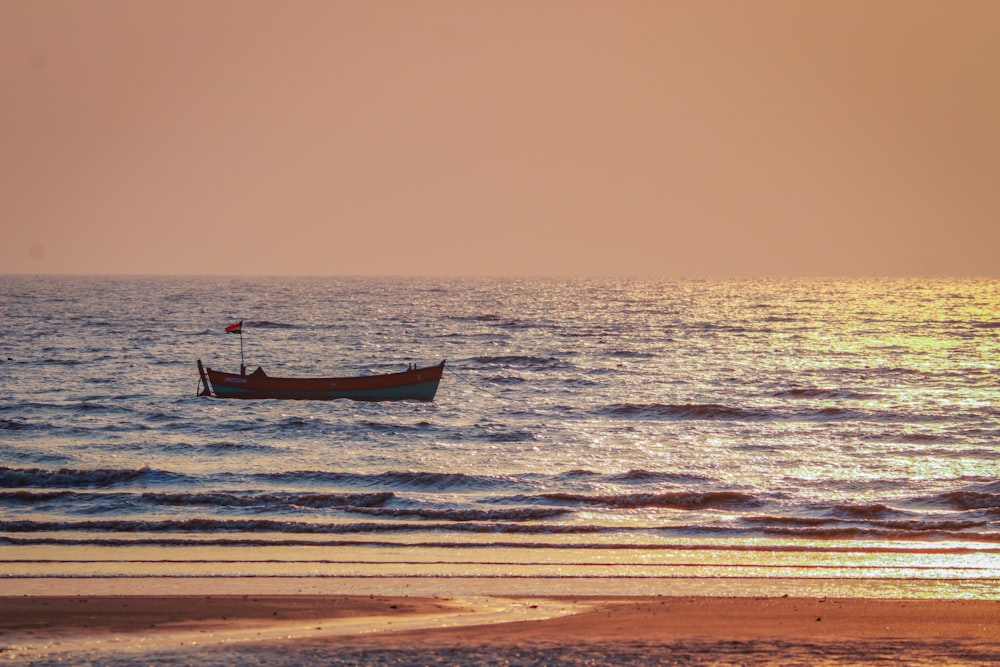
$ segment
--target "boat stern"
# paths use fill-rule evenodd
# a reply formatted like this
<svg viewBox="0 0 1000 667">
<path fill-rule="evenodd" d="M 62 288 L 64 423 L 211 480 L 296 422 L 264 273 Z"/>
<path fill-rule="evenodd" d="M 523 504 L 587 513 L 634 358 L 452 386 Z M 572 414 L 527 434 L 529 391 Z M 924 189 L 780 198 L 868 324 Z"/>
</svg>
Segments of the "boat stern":
<svg viewBox="0 0 1000 667">
<path fill-rule="evenodd" d="M 200 379 L 200 387 L 202 387 L 201 391 L 198 392 L 197 396 L 214 396 L 210 382 L 200 359 L 198 359 L 197 363 Z"/>
</svg>

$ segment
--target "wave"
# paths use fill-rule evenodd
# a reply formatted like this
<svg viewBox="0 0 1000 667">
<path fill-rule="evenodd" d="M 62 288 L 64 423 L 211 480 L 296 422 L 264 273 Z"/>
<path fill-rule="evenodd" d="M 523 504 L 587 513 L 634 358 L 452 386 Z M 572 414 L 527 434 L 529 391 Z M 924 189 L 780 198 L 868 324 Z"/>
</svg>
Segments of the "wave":
<svg viewBox="0 0 1000 667">
<path fill-rule="evenodd" d="M 837 503 L 833 504 L 820 504 L 812 506 L 816 510 L 830 512 L 833 516 L 854 519 L 877 519 L 892 516 L 908 515 L 908 513 L 901 511 L 880 503 L 875 503 L 864 505 L 853 505 Z"/>
<path fill-rule="evenodd" d="M 434 427 L 433 423 L 426 421 L 422 421 L 410 424 L 400 423 L 383 422 L 370 420 L 366 420 L 359 423 L 359 426 L 366 430 L 389 433 L 412 432 L 426 432 Z"/>
<path fill-rule="evenodd" d="M 305 327 L 297 325 L 275 322 L 264 320 L 259 321 L 250 321 L 244 322 L 248 328 L 286 329 L 301 329 Z"/>
<path fill-rule="evenodd" d="M 1000 544 L 1000 533 L 992 532 L 970 532 L 963 530 L 953 530 L 946 528 L 930 528 L 919 531 L 886 527 L 878 527 L 872 528 L 859 526 L 853 527 L 836 526 L 826 527 L 809 527 L 805 528 L 768 526 L 760 529 L 764 535 L 801 540 L 858 540 L 863 541 L 876 540 L 923 541 L 927 540 L 944 541 L 967 541 Z"/>
<path fill-rule="evenodd" d="M 100 533 L 193 533 L 200 534 L 233 533 L 284 533 L 309 535 L 316 534 L 376 534 L 406 532 L 442 532 L 533 534 L 588 534 L 617 532 L 614 528 L 593 525 L 533 524 L 498 522 L 467 522 L 441 523 L 425 522 L 319 523 L 270 519 L 225 519 L 193 518 L 170 520 L 127 520 L 123 519 L 67 521 L 0 520 L 0 532 L 15 533 L 81 532 Z"/>
<path fill-rule="evenodd" d="M 134 510 L 138 505 L 219 508 L 241 508 L 273 511 L 330 508 L 348 509 L 374 507 L 386 504 L 395 497 L 392 493 L 346 494 L 247 493 L 217 492 L 193 493 L 100 493 L 92 494 L 70 491 L 42 492 L 17 491 L 13 492 L 0 492 L 0 502 L 16 502 L 35 504 L 59 500 L 65 502 L 61 507 L 62 511 L 72 511 L 73 505 L 66 506 L 66 502 L 77 503 L 89 513 L 95 512 L 95 505 L 105 505 L 110 512 L 119 512 L 126 508 Z"/>
<path fill-rule="evenodd" d="M 608 356 L 615 358 L 637 359 L 656 358 L 656 353 L 628 350 L 615 350 L 608 353 Z"/>
<path fill-rule="evenodd" d="M 744 523 L 765 526 L 767 530 L 777 530 L 784 526 L 807 527 L 833 526 L 849 529 L 856 527 L 864 530 L 881 528 L 894 530 L 901 534 L 935 532 L 958 532 L 989 527 L 992 523 L 987 520 L 955 520 L 915 519 L 905 520 L 841 519 L 829 517 L 758 516 L 741 518 Z"/>
<path fill-rule="evenodd" d="M 686 492 L 680 491 L 661 493 L 600 494 L 546 493 L 529 496 L 516 496 L 496 500 L 500 502 L 510 502 L 527 503 L 550 502 L 573 505 L 624 509 L 645 508 L 659 508 L 689 510 L 722 509 L 753 509 L 763 506 L 764 502 L 752 495 L 733 491 L 697 492 Z"/>
<path fill-rule="evenodd" d="M 380 507 L 393 500 L 396 496 L 390 492 L 353 494 L 329 493 L 296 493 L 292 492 L 272 493 L 253 493 L 210 492 L 206 493 L 144 493 L 139 496 L 142 501 L 159 505 L 258 508 L 263 508 L 272 510 L 288 508 L 361 508 Z"/>
<path fill-rule="evenodd" d="M 691 322 L 688 327 L 694 332 L 707 334 L 728 333 L 742 334 L 749 333 L 773 333 L 773 329 L 765 327 L 758 328 L 751 326 L 744 326 L 733 324 L 714 322 Z"/>
<path fill-rule="evenodd" d="M 588 469 L 573 469 L 556 475 L 555 480 L 571 480 L 581 478 L 589 478 L 603 476 L 600 472 Z"/>
<path fill-rule="evenodd" d="M 388 471 L 380 473 L 359 473 L 306 470 L 241 474 L 224 472 L 191 477 L 183 474 L 144 467 L 136 469 L 75 469 L 13 468 L 0 466 L 0 488 L 103 488 L 128 485 L 135 483 L 228 484 L 252 482 L 274 484 L 338 485 L 342 487 L 367 488 L 377 487 L 382 490 L 405 490 L 443 492 L 528 488 L 531 483 L 518 477 L 418 471 Z M 534 438 L 529 433 L 503 431 L 496 436 L 505 441 L 514 439 L 529 440 Z"/>
<path fill-rule="evenodd" d="M 499 521 L 503 522 L 510 521 L 514 522 L 544 520 L 570 514 L 571 510 L 559 508 L 521 508 L 484 510 L 476 509 L 443 509 L 421 508 L 378 508 L 374 509 L 357 509 L 351 511 L 361 514 L 398 518 L 410 518 L 464 522 L 482 521 L 489 522 Z"/>
<path fill-rule="evenodd" d="M 67 403 L 50 403 L 27 400 L 23 401 L 13 402 L 6 404 L 0 404 L 0 412 L 12 412 L 16 414 L 20 414 L 27 411 L 32 412 L 37 411 L 58 410 L 67 409 Z"/>
<path fill-rule="evenodd" d="M 980 479 L 983 483 L 968 487 L 969 490 L 986 493 L 991 493 L 1000 494 L 1000 480 Z"/>
<path fill-rule="evenodd" d="M 505 329 L 512 329 L 533 326 L 525 323 L 520 319 L 512 317 L 506 317 L 488 313 L 474 316 L 453 316 L 446 318 L 453 321 L 492 324 Z"/>
<path fill-rule="evenodd" d="M 95 505 L 103 505 L 113 512 L 118 512 L 125 508 L 133 510 L 142 505 L 165 507 L 243 508 L 273 511 L 311 509 L 360 509 L 381 507 L 396 499 L 395 493 L 387 492 L 359 493 L 312 493 L 278 492 L 271 493 L 224 491 L 211 491 L 195 493 L 159 493 L 151 492 L 135 493 L 123 492 L 41 491 L 17 490 L 13 491 L 0 491 L 0 502 L 35 505 L 53 501 L 62 501 L 61 511 L 73 511 L 74 503 L 90 512 L 95 511 Z"/>
<path fill-rule="evenodd" d="M 55 491 L 41 492 L 21 490 L 15 491 L 0 491 L 0 502 L 18 502 L 32 504 L 64 499 L 76 495 L 73 491 Z"/>
<path fill-rule="evenodd" d="M 536 369 L 564 369 L 574 367 L 571 363 L 557 357 L 544 357 L 525 355 L 505 355 L 503 356 L 483 356 L 473 357 L 471 360 L 476 363 L 488 366 L 513 367 L 522 367 Z"/>
<path fill-rule="evenodd" d="M 161 451 L 178 453 L 182 455 L 194 452 L 206 452 L 224 455 L 237 452 L 242 453 L 253 453 L 282 452 L 281 448 L 270 445 L 251 442 L 217 441 L 219 442 L 207 442 L 203 444 L 179 443 L 174 443 L 161 446 Z"/>
<path fill-rule="evenodd" d="M 45 428 L 43 425 L 37 425 L 16 420 L 0 419 L 0 430 L 18 431 L 31 429 L 40 427 Z"/>
<path fill-rule="evenodd" d="M 688 474 L 660 472 L 641 469 L 633 469 L 623 473 L 613 474 L 606 476 L 606 479 L 611 482 L 630 483 L 703 483 L 711 480 L 704 476 Z"/>
<path fill-rule="evenodd" d="M 595 414 L 613 417 L 632 417 L 669 420 L 707 420 L 753 422 L 786 421 L 828 422 L 833 421 L 859 421 L 884 423 L 903 422 L 938 422 L 944 419 L 940 415 L 918 415 L 879 411 L 863 411 L 839 407 L 826 407 L 802 410 L 790 410 L 783 408 L 749 408 L 710 403 L 702 404 L 618 403 L 597 409 Z"/>
<path fill-rule="evenodd" d="M 513 375 L 497 375 L 487 379 L 487 381 L 493 384 L 521 384 L 527 381 L 523 378 Z"/>
<path fill-rule="evenodd" d="M 907 431 L 889 431 L 881 433 L 867 435 L 866 439 L 870 441 L 893 443 L 894 444 L 914 444 L 918 445 L 929 444 L 939 444 L 955 442 L 956 438 L 951 434 L 929 433 L 923 433 Z M 949 450 L 939 449 L 937 450 L 920 450 L 923 451 L 947 454 Z"/>
<path fill-rule="evenodd" d="M 135 469 L 115 469 L 111 468 L 86 470 L 64 468 L 57 470 L 52 470 L 37 468 L 27 468 L 23 469 L 0 466 L 0 488 L 31 487 L 44 488 L 59 487 L 68 488 L 107 487 L 125 484 L 165 474 L 146 467 Z"/>
<path fill-rule="evenodd" d="M 743 421 L 764 420 L 773 418 L 774 414 L 766 410 L 748 409 L 732 407 L 716 404 L 645 404 L 623 403 L 610 405 L 598 410 L 599 414 L 610 416 L 634 416 L 650 418 L 689 420 L 736 420 Z"/>
<path fill-rule="evenodd" d="M 376 486 L 389 489 L 406 489 L 426 491 L 481 491 L 502 488 L 517 488 L 525 484 L 515 477 L 415 471 L 391 471 L 367 474 L 332 471 L 290 471 L 243 474 L 231 473 L 217 473 L 199 477 L 189 477 L 183 474 L 143 467 L 136 469 L 75 469 L 13 468 L 0 466 L 0 488 L 104 488 L 140 482 L 174 482 L 178 483 L 207 482 L 232 482 L 254 480 L 271 483 L 326 484 L 360 487 Z M 504 432 L 503 438 L 528 436 Z"/>
<path fill-rule="evenodd" d="M 101 397 L 85 397 L 73 407 L 73 409 L 87 413 L 93 412 L 98 413 L 104 412 L 109 413 L 121 413 L 119 412 L 130 413 L 134 411 L 130 408 L 119 405 L 111 405 L 103 403 L 93 402 L 101 400 Z"/>
<path fill-rule="evenodd" d="M 501 488 L 509 488 L 513 484 L 517 485 L 517 479 L 508 477 L 466 474 L 410 471 L 391 471 L 370 474 L 358 473 L 314 471 L 291 471 L 293 472 L 263 473 L 257 476 L 271 482 L 322 483 L 372 487 L 376 485 L 385 488 L 439 491 L 455 491 L 464 490 L 477 491 Z"/>
<path fill-rule="evenodd" d="M 779 398 L 806 399 L 812 398 L 854 400 L 873 400 L 881 397 L 877 394 L 844 389 L 828 389 L 812 387 L 803 387 L 778 391 L 771 394 L 772 397 Z"/>
<path fill-rule="evenodd" d="M 91 363 L 91 360 L 67 359 L 46 358 L 41 361 L 41 363 L 53 365 L 67 366 L 71 367 L 85 365 Z"/>
<path fill-rule="evenodd" d="M 937 505 L 960 510 L 996 509 L 1000 508 L 1000 493 L 995 493 L 976 491 L 954 491 L 935 496 L 927 500 L 930 505 Z"/>
</svg>

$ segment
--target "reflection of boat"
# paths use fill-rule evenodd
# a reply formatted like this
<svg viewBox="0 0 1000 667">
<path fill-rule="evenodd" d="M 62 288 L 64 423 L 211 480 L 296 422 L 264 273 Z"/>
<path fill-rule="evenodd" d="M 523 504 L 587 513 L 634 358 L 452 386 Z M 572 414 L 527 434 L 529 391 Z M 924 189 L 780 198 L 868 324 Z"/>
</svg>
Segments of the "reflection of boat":
<svg viewBox="0 0 1000 667">
<path fill-rule="evenodd" d="M 261 368 L 250 374 L 236 374 L 217 371 L 204 367 L 199 359 L 197 363 L 203 390 L 199 395 L 220 398 L 257 399 L 296 399 L 329 400 L 340 398 L 367 401 L 417 400 L 433 401 L 445 366 L 444 360 L 439 365 L 419 368 L 414 367 L 404 371 L 380 375 L 334 378 L 280 378 L 267 376 Z"/>
</svg>

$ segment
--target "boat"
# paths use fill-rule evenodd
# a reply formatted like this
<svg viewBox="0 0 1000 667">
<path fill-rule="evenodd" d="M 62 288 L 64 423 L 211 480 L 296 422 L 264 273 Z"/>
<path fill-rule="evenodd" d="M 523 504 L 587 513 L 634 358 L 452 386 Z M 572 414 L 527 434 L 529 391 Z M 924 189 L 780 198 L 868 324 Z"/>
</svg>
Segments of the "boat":
<svg viewBox="0 0 1000 667">
<path fill-rule="evenodd" d="M 348 399 L 362 401 L 393 401 L 404 400 L 433 401 L 445 366 L 445 360 L 434 366 L 419 367 L 413 366 L 404 371 L 366 376 L 321 378 L 282 378 L 268 376 L 261 367 L 247 375 L 243 367 L 240 374 L 218 371 L 204 366 L 199 358 L 197 365 L 203 389 L 199 395 L 217 398 L 319 400 Z"/>
</svg>

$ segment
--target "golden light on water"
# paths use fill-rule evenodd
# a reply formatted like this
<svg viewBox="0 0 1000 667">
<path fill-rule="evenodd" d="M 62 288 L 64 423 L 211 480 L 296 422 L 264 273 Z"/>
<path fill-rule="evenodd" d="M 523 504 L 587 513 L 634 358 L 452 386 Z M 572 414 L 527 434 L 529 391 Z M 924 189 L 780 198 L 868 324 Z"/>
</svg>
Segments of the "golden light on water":
<svg viewBox="0 0 1000 667">
<path fill-rule="evenodd" d="M 296 586 L 351 589 L 400 581 L 425 591 L 433 586 L 575 592 L 766 591 L 955 597 L 988 595 L 1000 572 L 995 523 L 998 332 L 996 281 L 423 281 L 377 281 L 257 281 L 253 290 L 296 311 L 260 324 L 271 353 L 301 348 L 299 367 L 328 363 L 331 349 L 376 368 L 401 337 L 418 350 L 446 348 L 450 372 L 438 402 L 429 405 L 225 404 L 177 394 L 192 369 L 174 351 L 196 338 L 216 357 L 228 351 L 193 318 L 171 328 L 150 327 L 129 344 L 163 340 L 149 372 L 145 349 L 120 364 L 121 344 L 107 352 L 107 329 L 130 331 L 131 314 L 109 326 L 103 303 L 73 316 L 84 323 L 70 342 L 32 330 L 51 358 L 21 380 L 33 421 L 5 416 L 12 442 L 40 459 L 34 465 L 4 467 L 6 529 L 0 555 L 19 582 L 48 577 L 103 579 L 122 577 L 198 578 L 208 587 L 227 579 L 294 580 Z M 166 279 L 140 284 L 98 280 L 98 288 L 160 306 L 183 289 L 204 301 L 216 285 Z M 52 377 L 81 378 L 78 350 L 85 348 L 103 355 L 90 370 L 115 390 L 81 381 L 71 399 L 50 400 Z M 137 396 L 113 383 L 156 379 L 162 394 Z M 55 280 L 60 313 L 71 288 Z M 210 307 L 227 308 L 228 294 Z"/>
</svg>

